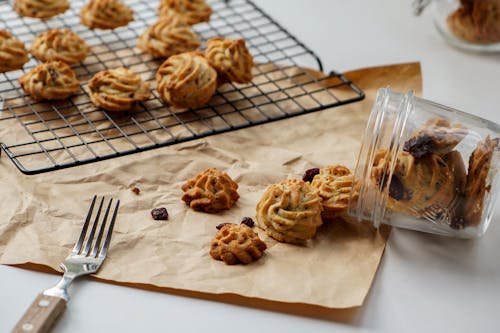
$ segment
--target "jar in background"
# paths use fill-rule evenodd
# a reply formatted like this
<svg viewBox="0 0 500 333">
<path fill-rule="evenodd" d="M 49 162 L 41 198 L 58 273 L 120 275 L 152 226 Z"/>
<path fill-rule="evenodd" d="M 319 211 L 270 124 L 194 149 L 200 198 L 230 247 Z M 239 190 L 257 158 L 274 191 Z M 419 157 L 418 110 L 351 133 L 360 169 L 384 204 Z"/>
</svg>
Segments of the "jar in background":
<svg viewBox="0 0 500 333">
<path fill-rule="evenodd" d="M 403 94 L 386 88 L 379 90 L 364 134 L 355 172 L 355 184 L 351 198 L 358 198 L 349 202 L 348 213 L 359 220 L 370 220 L 377 227 L 383 223 L 394 226 L 461 238 L 474 238 L 484 234 L 491 220 L 494 206 L 499 187 L 500 149 L 499 144 L 500 126 L 484 119 L 416 97 L 411 91 Z M 354 191 L 359 192 L 359 196 L 354 196 Z"/>
<path fill-rule="evenodd" d="M 430 3 L 433 13 L 435 26 L 444 39 L 450 44 L 458 48 L 471 51 L 484 52 L 500 52 L 500 0 L 414 0 L 414 6 L 417 14 L 421 13 L 424 7 Z"/>
</svg>

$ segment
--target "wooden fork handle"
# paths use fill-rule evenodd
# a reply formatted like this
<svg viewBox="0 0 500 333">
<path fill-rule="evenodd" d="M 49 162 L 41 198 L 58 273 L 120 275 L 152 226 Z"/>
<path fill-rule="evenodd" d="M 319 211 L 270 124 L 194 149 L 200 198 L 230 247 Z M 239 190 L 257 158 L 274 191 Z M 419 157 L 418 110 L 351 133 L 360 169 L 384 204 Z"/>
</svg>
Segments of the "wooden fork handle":
<svg viewBox="0 0 500 333">
<path fill-rule="evenodd" d="M 65 309 L 66 305 L 66 301 L 61 298 L 39 294 L 18 322 L 12 331 L 12 333 L 43 333 L 48 332 L 59 316 Z"/>
</svg>

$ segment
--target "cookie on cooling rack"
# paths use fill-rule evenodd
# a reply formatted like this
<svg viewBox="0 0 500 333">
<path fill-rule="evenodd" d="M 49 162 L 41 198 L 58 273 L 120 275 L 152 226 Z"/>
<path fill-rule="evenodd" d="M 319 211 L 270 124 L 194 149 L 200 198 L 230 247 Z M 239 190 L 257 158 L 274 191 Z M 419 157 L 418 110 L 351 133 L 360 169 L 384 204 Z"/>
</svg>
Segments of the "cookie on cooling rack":
<svg viewBox="0 0 500 333">
<path fill-rule="evenodd" d="M 211 7 L 207 4 L 205 0 L 161 0 L 158 11 L 160 17 L 167 16 L 171 15 L 173 13 L 181 17 L 182 20 L 185 24 L 192 25 L 203 22 L 208 22 L 212 13 Z"/>
<path fill-rule="evenodd" d="M 156 74 L 157 90 L 161 99 L 170 105 L 181 108 L 194 108 L 202 106 L 208 102 L 215 92 L 217 84 L 217 73 L 209 64 L 201 52 L 189 52 L 171 56 L 161 65 Z"/>
<path fill-rule="evenodd" d="M 146 29 L 138 38 L 137 45 L 140 50 L 151 55 L 156 58 L 167 58 L 173 55 L 189 51 L 195 51 L 200 45 L 200 37 L 192 30 L 190 26 L 182 22 L 180 16 L 175 14 L 162 17 Z"/>
<path fill-rule="evenodd" d="M 90 99 L 95 105 L 109 111 L 124 111 L 132 109 L 136 104 L 149 98 L 151 93 L 149 88 L 149 84 L 143 81 L 134 71 L 121 67 L 114 69 L 110 69 L 99 72 L 89 81 L 88 85 L 90 92 Z"/>
<path fill-rule="evenodd" d="M 115 28 L 128 25 L 129 22 L 133 20 L 133 10 L 120 0 L 90 0 L 82 9 L 80 13 L 81 24 L 93 29 L 115 29 Z"/>
<path fill-rule="evenodd" d="M 210 213 L 229 209 L 234 205 L 239 198 L 239 194 L 237 192 L 238 184 L 231 179 L 226 173 L 214 168 L 209 168 L 198 174 L 194 178 L 190 179 L 181 187 L 184 192 L 182 200 L 193 209 L 198 211 L 202 211 Z"/>
<path fill-rule="evenodd" d="M 81 62 L 85 59 L 90 52 L 90 48 L 85 41 L 70 29 L 65 28 L 63 29 L 52 29 L 38 35 L 32 42 L 30 51 L 36 59 L 44 62 L 49 61 L 59 60 L 71 65 Z"/>
<path fill-rule="evenodd" d="M 43 19 L 52 17 L 59 14 L 64 13 L 70 6 L 69 0 L 15 0 L 14 5 L 14 10 L 21 16 L 37 18 Z"/>
<path fill-rule="evenodd" d="M 281 242 L 301 244 L 315 236 L 317 228 L 322 224 L 321 213 L 322 210 L 321 199 L 317 190 L 313 188 L 310 184 L 301 180 L 291 179 L 286 179 L 277 184 L 273 184 L 267 189 L 258 203 L 256 209 L 256 214 L 257 224 L 271 237 Z"/>
<path fill-rule="evenodd" d="M 219 79 L 219 83 L 230 82 L 245 83 L 249 83 L 252 79 L 253 58 L 248 50 L 244 39 L 239 39 L 235 40 L 228 38 L 215 37 L 209 39 L 207 42 L 207 47 L 205 52 L 205 56 L 212 67 L 216 69 Z"/>
<path fill-rule="evenodd" d="M 28 53 L 23 43 L 17 39 L 9 32 L 5 30 L 0 30 L 0 72 L 6 72 L 22 68 L 25 63 L 29 61 Z"/>
<path fill-rule="evenodd" d="M 224 261 L 227 265 L 242 264 L 248 264 L 261 258 L 268 247 L 251 228 L 244 224 L 225 224 L 218 232 L 211 243 L 210 250 L 210 254 L 214 259 Z"/>
<path fill-rule="evenodd" d="M 80 85 L 75 74 L 66 63 L 59 61 L 49 61 L 51 62 L 42 63 L 37 66 L 19 78 L 19 82 L 26 93 L 30 94 L 33 99 L 38 100 L 55 100 L 64 99 L 80 91 Z"/>
</svg>

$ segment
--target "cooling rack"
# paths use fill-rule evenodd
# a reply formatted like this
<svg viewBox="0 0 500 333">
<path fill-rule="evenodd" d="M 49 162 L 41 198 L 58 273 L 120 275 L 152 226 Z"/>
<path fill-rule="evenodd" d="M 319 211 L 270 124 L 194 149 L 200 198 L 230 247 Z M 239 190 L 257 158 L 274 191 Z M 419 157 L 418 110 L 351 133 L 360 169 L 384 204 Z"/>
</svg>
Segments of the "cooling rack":
<svg viewBox="0 0 500 333">
<path fill-rule="evenodd" d="M 251 84 L 226 84 L 220 87 L 215 95 L 207 105 L 196 109 L 174 110 L 160 100 L 155 90 L 154 76 L 161 62 L 141 53 L 135 46 L 138 35 L 157 18 L 158 1 L 124 1 L 134 10 L 135 20 L 127 26 L 113 30 L 90 30 L 79 24 L 79 11 L 86 1 L 74 0 L 68 12 L 47 20 L 42 20 L 19 17 L 12 9 L 12 2 L 0 1 L 0 29 L 7 29 L 28 46 L 36 35 L 49 29 L 68 27 L 79 34 L 92 47 L 92 52 L 83 63 L 72 67 L 81 82 L 81 92 L 67 100 L 52 102 L 36 102 L 25 95 L 18 82 L 20 76 L 37 65 L 33 58 L 22 70 L 0 73 L 0 146 L 11 161 L 25 174 L 36 174 L 112 158 L 279 120 L 329 108 L 363 99 L 364 93 L 340 73 L 333 72 L 328 75 L 318 75 L 323 69 L 320 59 L 308 48 L 250 0 L 218 0 L 208 1 L 214 12 L 209 23 L 197 24 L 194 28 L 201 36 L 203 49 L 206 39 L 216 36 L 245 39 L 256 64 L 253 70 L 254 78 Z M 92 104 L 86 91 L 87 81 L 99 71 L 120 66 L 131 68 L 152 85 L 152 96 L 134 111 L 122 113 L 105 112 Z"/>
</svg>

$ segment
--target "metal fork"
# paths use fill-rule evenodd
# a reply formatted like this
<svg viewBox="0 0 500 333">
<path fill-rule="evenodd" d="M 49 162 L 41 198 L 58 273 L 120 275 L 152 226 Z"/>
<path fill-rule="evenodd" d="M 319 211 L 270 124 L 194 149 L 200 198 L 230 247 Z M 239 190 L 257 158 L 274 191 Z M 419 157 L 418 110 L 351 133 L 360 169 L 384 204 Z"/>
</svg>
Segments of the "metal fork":
<svg viewBox="0 0 500 333">
<path fill-rule="evenodd" d="M 120 201 L 116 201 L 103 246 L 100 246 L 107 223 L 113 199 L 109 199 L 103 218 L 101 220 L 101 214 L 105 198 L 101 198 L 89 235 L 86 237 L 89 225 L 92 217 L 97 198 L 95 195 L 92 201 L 79 237 L 71 253 L 60 265 L 61 269 L 64 271 L 64 275 L 58 284 L 53 287 L 42 292 L 33 302 L 13 329 L 12 333 L 25 332 L 48 332 L 55 321 L 64 310 L 69 299 L 68 288 L 74 279 L 80 276 L 97 272 L 101 266 L 106 256 L 109 247 L 110 241 L 118 210 Z M 99 229 L 95 242 L 94 240 L 99 223 L 100 225 Z M 84 240 L 87 238 L 87 241 L 84 247 Z"/>
</svg>

